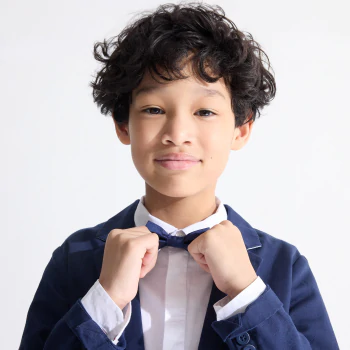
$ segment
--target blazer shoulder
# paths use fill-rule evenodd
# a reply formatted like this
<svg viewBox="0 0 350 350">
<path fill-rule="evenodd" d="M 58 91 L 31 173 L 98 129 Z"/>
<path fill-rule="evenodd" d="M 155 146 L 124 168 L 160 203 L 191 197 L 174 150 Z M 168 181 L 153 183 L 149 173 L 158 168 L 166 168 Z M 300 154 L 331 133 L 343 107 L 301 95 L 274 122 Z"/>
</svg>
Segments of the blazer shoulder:
<svg viewBox="0 0 350 350">
<path fill-rule="evenodd" d="M 96 238 L 96 236 L 98 232 L 105 223 L 107 221 L 104 221 L 94 226 L 82 228 L 77 230 L 69 235 L 64 241 L 63 243 L 67 243 L 80 242 L 88 241 Z"/>
<path fill-rule="evenodd" d="M 298 249 L 295 245 L 282 239 L 276 237 L 264 231 L 254 228 L 258 235 L 261 242 L 262 247 L 262 251 L 268 254 L 274 253 L 275 254 L 281 256 L 289 257 L 293 263 L 301 256 L 301 254 Z"/>
<path fill-rule="evenodd" d="M 67 261 L 68 257 L 69 256 L 75 253 L 87 251 L 93 251 L 105 243 L 96 238 L 96 236 L 101 227 L 105 224 L 105 221 L 94 226 L 82 228 L 75 231 L 65 238 L 61 245 L 60 245 L 52 252 L 53 258 L 56 262 Z"/>
<path fill-rule="evenodd" d="M 93 226 L 85 227 L 77 230 L 67 236 L 61 245 L 57 247 L 53 253 L 53 258 L 56 260 L 67 260 L 70 255 L 78 256 L 74 253 L 88 253 L 88 251 L 100 251 L 105 246 L 105 237 L 104 233 L 115 227 L 123 227 L 125 220 L 131 219 L 139 200 L 135 200 L 134 202 L 113 216 Z M 99 235 L 103 233 L 103 237 Z"/>
</svg>

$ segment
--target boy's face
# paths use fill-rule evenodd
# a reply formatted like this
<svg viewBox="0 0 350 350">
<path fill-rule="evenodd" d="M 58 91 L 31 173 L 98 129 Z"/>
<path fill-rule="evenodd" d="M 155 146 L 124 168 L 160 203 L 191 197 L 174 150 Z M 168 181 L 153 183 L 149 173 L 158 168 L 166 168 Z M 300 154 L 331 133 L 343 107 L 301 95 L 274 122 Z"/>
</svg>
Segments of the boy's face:
<svg viewBox="0 0 350 350">
<path fill-rule="evenodd" d="M 231 107 L 231 98 L 222 78 L 214 83 L 208 83 L 196 80 L 192 75 L 187 79 L 172 81 L 162 85 L 156 82 L 147 71 L 140 84 L 132 93 L 132 103 L 129 110 L 129 123 L 121 128 L 115 123 L 116 132 L 122 144 L 131 145 L 131 151 L 134 164 L 139 173 L 148 185 L 160 194 L 171 197 L 187 197 L 202 191 L 215 192 L 216 183 L 226 166 L 231 150 L 237 150 L 243 147 L 248 140 L 252 129 L 252 122 L 246 124 L 239 128 L 235 128 L 235 119 Z M 185 152 L 199 159 L 195 165 L 185 170 L 174 170 L 163 167 L 155 159 L 170 152 Z M 137 93 L 142 89 L 151 85 L 154 89 Z M 190 75 L 188 64 L 185 68 L 185 74 Z M 218 91 L 216 93 L 208 93 L 209 89 Z"/>
</svg>

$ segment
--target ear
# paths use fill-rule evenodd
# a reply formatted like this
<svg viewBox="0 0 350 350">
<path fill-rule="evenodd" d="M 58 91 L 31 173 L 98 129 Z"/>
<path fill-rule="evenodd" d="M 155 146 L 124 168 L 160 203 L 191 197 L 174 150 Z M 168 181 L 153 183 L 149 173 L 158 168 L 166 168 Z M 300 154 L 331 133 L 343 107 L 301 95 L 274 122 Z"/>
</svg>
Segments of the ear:
<svg viewBox="0 0 350 350">
<path fill-rule="evenodd" d="M 112 118 L 114 123 L 116 132 L 119 139 L 123 144 L 128 145 L 131 143 L 130 140 L 130 136 L 129 132 L 128 123 L 120 124 L 117 123 L 114 118 L 112 113 Z"/>
<path fill-rule="evenodd" d="M 242 148 L 248 141 L 250 137 L 252 130 L 254 122 L 252 119 L 250 122 L 246 123 L 239 127 L 235 128 L 233 137 L 231 145 L 231 150 L 238 150 Z M 251 115 L 250 115 L 248 119 L 247 119 L 248 121 Z"/>
</svg>

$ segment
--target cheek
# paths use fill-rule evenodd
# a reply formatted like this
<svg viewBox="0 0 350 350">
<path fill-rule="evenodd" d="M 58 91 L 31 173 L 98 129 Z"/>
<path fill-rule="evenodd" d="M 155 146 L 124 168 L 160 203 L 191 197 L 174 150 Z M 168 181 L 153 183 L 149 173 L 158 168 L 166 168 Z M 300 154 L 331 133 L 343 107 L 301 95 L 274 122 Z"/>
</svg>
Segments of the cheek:
<svg viewBox="0 0 350 350">
<path fill-rule="evenodd" d="M 225 168 L 227 164 L 229 157 L 230 153 L 231 139 L 230 135 L 228 135 L 227 131 L 222 131 L 222 133 L 219 132 L 211 134 L 216 136 L 207 137 L 203 142 L 202 146 L 204 151 L 205 169 L 207 176 L 212 179 L 217 179 L 221 175 Z"/>
<path fill-rule="evenodd" d="M 136 128 L 134 127 L 131 131 L 132 136 L 131 141 L 131 152 L 134 163 L 137 168 L 144 168 L 148 166 L 147 164 L 152 161 L 152 151 L 157 148 L 154 143 L 156 139 L 155 135 L 152 134 L 152 130 L 146 131 L 140 127 Z"/>
<path fill-rule="evenodd" d="M 231 141 L 231 137 L 227 131 L 228 130 L 219 129 L 221 130 L 215 130 L 203 140 L 203 149 L 205 149 L 207 155 L 210 155 L 209 160 L 217 161 L 218 162 L 227 160 L 230 152 Z"/>
<path fill-rule="evenodd" d="M 135 165 L 140 166 L 145 162 L 146 156 L 150 154 L 149 153 L 147 147 L 147 140 L 145 140 L 141 138 L 136 136 L 132 141 L 131 144 L 131 151 L 133 160 L 135 164 Z"/>
</svg>

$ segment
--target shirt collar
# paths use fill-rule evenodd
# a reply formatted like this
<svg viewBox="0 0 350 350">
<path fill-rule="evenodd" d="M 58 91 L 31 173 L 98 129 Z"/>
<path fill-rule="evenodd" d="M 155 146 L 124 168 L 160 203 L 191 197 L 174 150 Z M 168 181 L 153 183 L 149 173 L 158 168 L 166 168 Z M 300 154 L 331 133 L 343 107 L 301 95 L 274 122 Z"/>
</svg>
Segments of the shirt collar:
<svg viewBox="0 0 350 350">
<path fill-rule="evenodd" d="M 118 213 L 106 221 L 99 224 L 94 227 L 96 231 L 96 238 L 104 242 L 106 242 L 107 237 L 110 231 L 116 228 L 125 229 L 135 227 L 134 215 L 140 199 L 137 199 Z M 260 235 L 267 234 L 254 228 L 237 212 L 233 208 L 227 204 L 224 204 L 224 207 L 227 213 L 227 220 L 231 221 L 240 231 L 247 249 L 248 250 L 255 249 L 263 246 L 263 242 L 260 238 Z M 259 260 L 258 258 L 255 259 Z"/>
<path fill-rule="evenodd" d="M 146 225 L 147 221 L 151 221 L 156 224 L 160 226 L 169 234 L 175 233 L 180 230 L 186 235 L 191 232 L 207 227 L 211 228 L 215 225 L 220 223 L 225 220 L 227 220 L 227 212 L 223 204 L 220 199 L 216 195 L 215 197 L 217 208 L 215 212 L 204 220 L 197 222 L 186 227 L 181 229 L 175 227 L 150 214 L 146 207 L 144 205 L 144 200 L 145 196 L 142 196 L 139 202 L 135 211 L 134 217 L 135 225 L 138 226 L 142 226 Z"/>
</svg>

